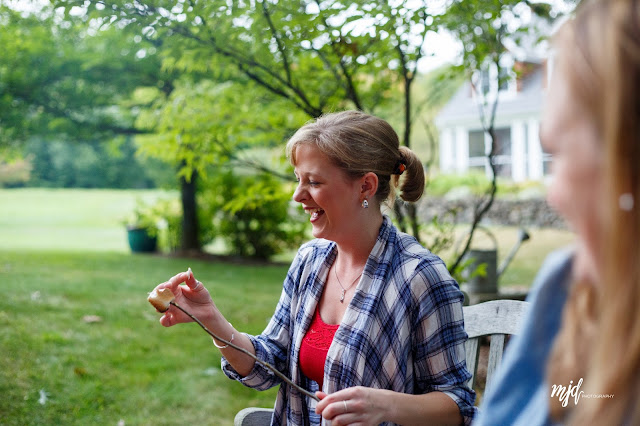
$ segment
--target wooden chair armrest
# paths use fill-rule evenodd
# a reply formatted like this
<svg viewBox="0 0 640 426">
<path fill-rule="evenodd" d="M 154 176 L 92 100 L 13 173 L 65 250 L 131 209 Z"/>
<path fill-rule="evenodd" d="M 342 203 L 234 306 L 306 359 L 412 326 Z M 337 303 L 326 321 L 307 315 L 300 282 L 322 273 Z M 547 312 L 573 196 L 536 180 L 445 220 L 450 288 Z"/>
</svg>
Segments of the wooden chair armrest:
<svg viewBox="0 0 640 426">
<path fill-rule="evenodd" d="M 234 426 L 267 426 L 271 424 L 271 418 L 274 410 L 266 408 L 249 407 L 239 411 L 235 417 L 234 422 Z"/>
</svg>

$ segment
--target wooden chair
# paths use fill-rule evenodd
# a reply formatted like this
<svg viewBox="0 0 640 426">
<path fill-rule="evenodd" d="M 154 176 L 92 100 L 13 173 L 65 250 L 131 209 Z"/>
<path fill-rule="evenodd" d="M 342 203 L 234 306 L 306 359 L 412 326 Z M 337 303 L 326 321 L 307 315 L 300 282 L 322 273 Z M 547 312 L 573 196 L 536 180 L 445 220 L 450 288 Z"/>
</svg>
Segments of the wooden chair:
<svg viewBox="0 0 640 426">
<path fill-rule="evenodd" d="M 506 336 L 518 333 L 519 326 L 528 306 L 528 302 L 513 300 L 493 300 L 474 305 L 462 307 L 465 321 L 465 328 L 468 334 L 469 338 L 465 345 L 467 369 L 473 374 L 467 385 L 473 389 L 478 368 L 478 361 L 480 350 L 480 339 L 485 336 L 490 336 L 490 342 L 485 390 L 489 387 L 492 376 L 500 363 L 505 346 Z M 272 409 L 250 407 L 242 410 L 235 416 L 234 426 L 259 426 L 270 425 Z"/>
<path fill-rule="evenodd" d="M 234 426 L 265 426 L 270 425 L 273 409 L 267 408 L 263 408 L 249 407 L 239 411 L 235 417 L 234 422 Z"/>
<path fill-rule="evenodd" d="M 507 336 L 517 334 L 522 319 L 528 307 L 528 302 L 516 300 L 504 300 L 489 301 L 478 304 L 463 307 L 465 323 L 465 329 L 468 334 L 468 339 L 465 345 L 467 369 L 472 373 L 471 379 L 467 382 L 468 386 L 473 389 L 476 380 L 480 350 L 480 339 L 485 336 L 490 336 L 490 342 L 486 377 L 485 392 L 489 387 L 494 373 L 501 362 Z"/>
</svg>

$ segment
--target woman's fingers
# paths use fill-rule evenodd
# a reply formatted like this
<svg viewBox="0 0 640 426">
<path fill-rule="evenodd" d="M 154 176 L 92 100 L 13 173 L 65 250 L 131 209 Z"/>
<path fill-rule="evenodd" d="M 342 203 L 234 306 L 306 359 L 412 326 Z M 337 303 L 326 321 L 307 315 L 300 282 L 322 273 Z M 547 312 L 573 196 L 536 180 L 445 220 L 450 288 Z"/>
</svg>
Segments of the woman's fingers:
<svg viewBox="0 0 640 426">
<path fill-rule="evenodd" d="M 323 392 L 317 392 L 316 395 L 320 400 L 316 407 L 316 413 L 321 414 L 328 419 L 332 418 L 339 414 L 345 412 L 340 410 L 344 405 L 342 401 L 349 399 L 348 393 L 344 390 L 328 395 Z"/>
<path fill-rule="evenodd" d="M 188 271 L 179 273 L 169 279 L 168 283 L 170 284 L 171 289 L 175 294 L 179 285 L 185 283 L 189 286 L 188 281 L 194 282 L 193 286 L 195 287 L 195 279 L 193 278 L 193 274 L 189 267 Z"/>
<path fill-rule="evenodd" d="M 164 313 L 164 314 L 159 320 L 161 324 L 165 327 L 171 327 L 173 324 L 174 326 L 173 315 L 168 311 Z"/>
<path fill-rule="evenodd" d="M 320 400 L 316 407 L 316 413 L 321 414 L 323 418 L 331 421 L 333 426 L 352 425 L 378 425 L 383 419 L 383 414 L 372 403 L 373 394 L 375 390 L 359 386 L 344 389 L 328 395 L 322 392 L 315 393 Z"/>
<path fill-rule="evenodd" d="M 176 302 L 182 306 L 191 309 L 194 314 L 198 312 L 192 309 L 198 309 L 212 304 L 211 298 L 204 285 L 197 280 L 190 268 L 185 272 L 178 273 L 167 281 L 156 286 L 156 290 L 164 288 L 170 289 L 176 298 Z M 160 323 L 164 326 L 169 327 L 180 323 L 192 321 L 189 317 L 171 305 L 160 319 Z"/>
</svg>

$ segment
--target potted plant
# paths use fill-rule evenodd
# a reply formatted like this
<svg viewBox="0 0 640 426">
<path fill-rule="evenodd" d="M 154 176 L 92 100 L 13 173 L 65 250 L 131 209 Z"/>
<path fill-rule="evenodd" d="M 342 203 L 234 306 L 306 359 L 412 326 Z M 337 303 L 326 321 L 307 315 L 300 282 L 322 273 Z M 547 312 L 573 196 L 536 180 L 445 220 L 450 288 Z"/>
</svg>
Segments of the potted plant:
<svg viewBox="0 0 640 426">
<path fill-rule="evenodd" d="M 158 218 L 153 209 L 138 201 L 137 205 L 131 215 L 125 221 L 129 245 L 132 252 L 155 252 L 157 248 L 158 225 Z"/>
</svg>

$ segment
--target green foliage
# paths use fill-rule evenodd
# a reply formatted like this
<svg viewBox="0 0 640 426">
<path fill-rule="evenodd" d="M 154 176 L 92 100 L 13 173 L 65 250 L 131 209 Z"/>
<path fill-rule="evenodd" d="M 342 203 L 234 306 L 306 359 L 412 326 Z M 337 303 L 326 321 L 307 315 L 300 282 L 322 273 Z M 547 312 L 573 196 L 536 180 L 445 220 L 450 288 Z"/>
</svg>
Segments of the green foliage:
<svg viewBox="0 0 640 426">
<path fill-rule="evenodd" d="M 484 173 L 474 172 L 462 174 L 440 174 L 429 180 L 427 191 L 430 196 L 443 196 L 453 189 L 463 187 L 468 188 L 470 193 L 474 195 L 481 195 L 485 193 L 490 184 L 490 181 Z"/>
<path fill-rule="evenodd" d="M 114 139 L 111 143 L 101 142 L 74 142 L 58 140 L 32 139 L 25 145 L 24 152 L 32 169 L 30 178 L 25 184 L 29 186 L 91 188 L 151 188 L 161 186 L 166 187 L 175 186 L 174 170 L 168 168 L 158 160 L 141 158 L 135 155 L 136 147 L 131 137 Z"/>
<path fill-rule="evenodd" d="M 231 171 L 214 176 L 207 184 L 207 189 L 203 191 L 203 211 L 211 217 L 217 234 L 226 242 L 232 253 L 236 255 L 267 259 L 274 255 L 297 246 L 304 240 L 307 225 L 301 215 L 290 212 L 291 192 L 286 190 L 280 181 L 269 174 L 241 175 Z"/>
<path fill-rule="evenodd" d="M 129 229 L 142 229 L 146 230 L 148 235 L 152 237 L 157 235 L 160 224 L 163 219 L 163 217 L 157 209 L 144 203 L 140 198 L 136 200 L 136 205 L 132 212 L 123 220 L 124 225 Z"/>
<path fill-rule="evenodd" d="M 480 196 L 486 193 L 487 189 L 490 185 L 490 181 L 484 173 L 473 172 L 462 174 L 440 174 L 431 179 L 428 184 L 427 193 L 430 196 L 444 196 L 454 189 L 465 188 L 469 195 Z M 547 191 L 544 183 L 530 181 L 516 182 L 506 179 L 499 179 L 497 194 L 498 197 L 516 196 L 524 191 L 531 190 L 543 194 Z"/>
<path fill-rule="evenodd" d="M 134 87 L 152 84 L 163 87 L 162 70 L 156 56 L 150 54 L 155 48 L 122 28 L 108 27 L 88 27 L 85 19 L 76 15 L 68 15 L 63 22 L 50 5 L 44 3 L 34 4 L 30 13 L 14 11 L 3 2 L 0 6 L 0 45 L 4 46 L 0 60 L 0 149 L 18 150 L 30 136 L 52 137 L 56 139 L 97 140 L 110 139 L 115 134 L 132 134 L 137 132 L 133 127 L 132 110 L 119 107 Z"/>
<path fill-rule="evenodd" d="M 178 199 L 158 199 L 152 207 L 152 214 L 157 217 L 156 223 L 159 231 L 158 240 L 158 246 L 162 251 L 169 252 L 175 252 L 180 248 L 182 232 L 182 211 L 180 203 Z M 211 236 L 210 227 L 202 220 L 199 227 L 203 232 L 201 233 L 204 243 L 210 242 Z"/>
<path fill-rule="evenodd" d="M 443 25 L 451 31 L 463 44 L 463 66 L 470 72 L 482 69 L 490 63 L 497 63 L 507 48 L 506 39 L 518 44 L 522 39 L 535 31 L 535 21 L 528 18 L 531 14 L 546 19 L 551 19 L 552 8 L 548 2 L 525 3 L 520 0 L 487 1 L 481 0 L 456 0 L 451 3 L 446 14 L 442 19 Z"/>
<path fill-rule="evenodd" d="M 3 161 L 0 155 L 0 187 L 4 187 L 7 188 L 23 186 L 30 180 L 32 168 L 31 164 L 27 161 L 23 159 L 15 159 L 8 161 Z"/>
<path fill-rule="evenodd" d="M 137 90 L 133 97 L 134 102 L 148 104 L 147 108 L 142 109 L 137 120 L 138 127 L 147 130 L 148 134 L 137 137 L 141 155 L 155 158 L 177 167 L 179 175 L 189 178 L 194 170 L 205 179 L 211 167 L 221 166 L 233 162 L 252 165 L 257 168 L 268 166 L 262 162 L 252 163 L 244 157 L 244 151 L 264 147 L 282 146 L 287 135 L 304 123 L 305 115 L 295 111 L 286 111 L 282 100 L 270 98 L 261 88 L 250 82 L 227 82 L 221 83 L 210 80 L 202 80 L 195 82 L 186 79 L 177 82 L 174 89 L 168 97 L 158 89 L 146 88 Z"/>
<path fill-rule="evenodd" d="M 459 68 L 446 65 L 436 69 L 426 74 L 417 75 L 412 89 L 413 121 L 411 140 L 411 148 L 425 164 L 428 171 L 438 160 L 438 131 L 434 123 L 435 118 L 445 104 L 449 101 L 465 80 L 466 76 Z M 402 129 L 404 125 L 404 112 L 401 98 L 395 97 L 388 104 L 378 109 L 377 114 L 386 119 L 397 129 Z"/>
<path fill-rule="evenodd" d="M 249 79 L 273 97 L 285 100 L 286 111 L 300 111 L 310 118 L 335 109 L 353 108 L 374 111 L 402 91 L 401 86 L 408 88 L 416 73 L 418 60 L 423 56 L 427 32 L 436 29 L 428 2 L 423 1 L 410 7 L 389 4 L 385 2 L 353 1 L 348 3 L 332 0 L 307 4 L 293 0 L 245 2 L 212 1 L 189 4 L 140 2 L 134 4 L 127 0 L 112 0 L 106 8 L 101 1 L 84 2 L 89 20 L 109 26 L 124 27 L 157 45 L 162 45 L 165 69 L 177 72 L 195 74 L 219 81 Z M 70 15 L 76 1 L 60 0 L 54 3 Z"/>
</svg>

